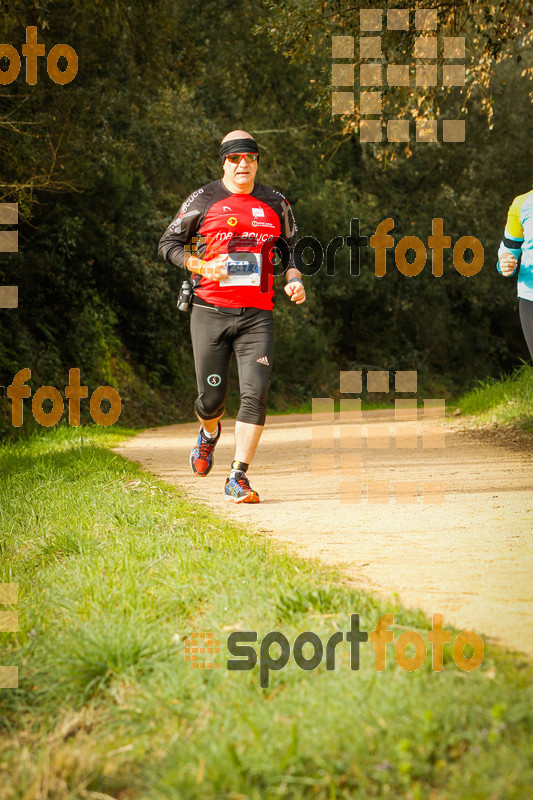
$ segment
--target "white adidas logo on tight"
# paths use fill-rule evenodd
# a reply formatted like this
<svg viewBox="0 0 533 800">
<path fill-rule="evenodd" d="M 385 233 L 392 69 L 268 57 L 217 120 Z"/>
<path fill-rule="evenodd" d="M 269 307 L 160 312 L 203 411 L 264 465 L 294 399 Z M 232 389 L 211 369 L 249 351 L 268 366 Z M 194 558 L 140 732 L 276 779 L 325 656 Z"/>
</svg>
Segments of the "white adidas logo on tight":
<svg viewBox="0 0 533 800">
<path fill-rule="evenodd" d="M 267 357 L 265 356 L 261 357 L 256 359 L 257 362 L 265 365 L 269 365 L 269 362 Z"/>
</svg>

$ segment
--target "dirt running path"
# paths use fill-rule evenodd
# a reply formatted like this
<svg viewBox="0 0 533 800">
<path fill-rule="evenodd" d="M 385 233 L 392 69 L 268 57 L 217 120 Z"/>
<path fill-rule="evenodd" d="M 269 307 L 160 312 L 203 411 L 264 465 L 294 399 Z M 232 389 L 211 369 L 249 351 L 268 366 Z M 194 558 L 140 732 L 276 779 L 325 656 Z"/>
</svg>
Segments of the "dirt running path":
<svg viewBox="0 0 533 800">
<path fill-rule="evenodd" d="M 213 470 L 205 480 L 193 477 L 187 460 L 197 434 L 197 423 L 147 430 L 118 448 L 117 452 L 181 488 L 225 516 L 276 539 L 303 557 L 318 557 L 329 564 L 345 564 L 347 575 L 360 586 L 389 596 L 395 592 L 406 606 L 422 608 L 427 614 L 443 613 L 445 624 L 475 631 L 533 657 L 533 454 L 492 443 L 457 429 L 453 422 L 445 422 L 446 446 L 442 449 L 363 449 L 363 483 L 377 487 L 376 480 L 387 481 L 442 481 L 446 493 L 444 503 L 423 502 L 422 495 L 413 503 L 397 503 L 393 491 L 386 503 L 369 502 L 365 496 L 358 502 L 341 502 L 339 466 L 332 477 L 311 470 L 311 428 L 322 423 L 312 422 L 310 415 L 270 416 L 249 475 L 261 498 L 261 505 L 235 505 L 224 502 L 222 490 L 233 453 L 234 420 L 225 420 Z M 372 427 L 395 422 L 392 411 L 363 412 L 363 436 Z"/>
</svg>

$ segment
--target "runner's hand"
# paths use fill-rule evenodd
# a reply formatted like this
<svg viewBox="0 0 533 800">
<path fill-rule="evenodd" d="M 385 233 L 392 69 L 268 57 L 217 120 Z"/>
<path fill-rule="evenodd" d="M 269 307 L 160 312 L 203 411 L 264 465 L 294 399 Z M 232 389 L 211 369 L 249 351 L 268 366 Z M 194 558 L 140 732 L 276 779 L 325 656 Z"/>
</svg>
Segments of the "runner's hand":
<svg viewBox="0 0 533 800">
<path fill-rule="evenodd" d="M 227 255 L 221 255 L 203 263 L 200 272 L 202 276 L 209 280 L 215 281 L 219 281 L 228 277 L 228 272 L 227 263 L 228 259 Z"/>
<path fill-rule="evenodd" d="M 296 302 L 296 304 L 301 304 L 305 301 L 306 297 L 305 288 L 302 282 L 297 281 L 293 281 L 286 284 L 284 288 L 287 295 L 290 297 L 291 301 Z"/>
<path fill-rule="evenodd" d="M 199 274 L 209 280 L 219 281 L 228 277 L 227 263 L 228 259 L 228 255 L 221 255 L 207 261 L 204 261 L 196 257 L 188 258 L 187 267 L 193 273 Z"/>
<path fill-rule="evenodd" d="M 503 276 L 510 276 L 514 272 L 516 268 L 518 263 L 516 259 L 512 254 L 508 253 L 504 253 L 500 259 L 500 269 Z"/>
</svg>

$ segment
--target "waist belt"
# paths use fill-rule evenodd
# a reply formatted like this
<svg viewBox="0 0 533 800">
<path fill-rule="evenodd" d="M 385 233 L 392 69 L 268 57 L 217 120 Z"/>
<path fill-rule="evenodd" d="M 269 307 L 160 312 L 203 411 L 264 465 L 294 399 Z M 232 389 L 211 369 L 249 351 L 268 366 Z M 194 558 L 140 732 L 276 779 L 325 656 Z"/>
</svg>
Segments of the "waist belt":
<svg viewBox="0 0 533 800">
<path fill-rule="evenodd" d="M 225 315 L 238 316 L 242 314 L 246 309 L 242 308 L 220 307 L 214 306 L 215 309 L 221 314 Z"/>
<path fill-rule="evenodd" d="M 216 310 L 219 314 L 234 316 L 239 316 L 247 309 L 243 307 L 233 308 L 235 307 L 226 307 L 216 306 L 212 304 L 208 303 L 199 297 L 195 296 L 193 299 L 193 305 L 207 308 Z"/>
</svg>

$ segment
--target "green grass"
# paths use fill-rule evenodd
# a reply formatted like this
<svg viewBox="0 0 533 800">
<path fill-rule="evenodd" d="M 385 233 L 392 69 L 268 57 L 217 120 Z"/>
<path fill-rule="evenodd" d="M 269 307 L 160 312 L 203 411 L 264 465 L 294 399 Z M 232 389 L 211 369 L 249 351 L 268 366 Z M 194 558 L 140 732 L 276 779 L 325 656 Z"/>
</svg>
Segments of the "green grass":
<svg viewBox="0 0 533 800">
<path fill-rule="evenodd" d="M 491 379 L 479 382 L 478 386 L 459 399 L 456 405 L 460 408 L 463 414 L 473 414 L 478 416 L 480 422 L 487 423 L 500 427 L 509 426 L 528 433 L 533 433 L 533 367 L 524 364 L 510 375 L 502 376 L 499 380 Z"/>
<path fill-rule="evenodd" d="M 348 631 L 350 613 L 360 613 L 362 629 L 371 630 L 383 612 L 395 614 L 395 638 L 406 628 L 428 631 L 426 617 L 354 589 L 341 573 L 287 555 L 261 535 L 227 523 L 107 449 L 128 431 L 61 427 L 0 448 L 0 582 L 19 582 L 19 632 L 0 634 L 0 663 L 19 665 L 20 688 L 0 691 L 0 798 L 162 800 L 221 800 L 389 798 L 396 800 L 514 800 L 530 798 L 533 781 L 531 667 L 525 660 L 487 646 L 482 666 L 467 674 L 457 669 L 447 644 L 443 672 L 432 672 L 430 652 L 418 672 L 403 671 L 395 664 L 393 645 L 387 645 L 387 669 L 379 674 L 373 668 L 373 645 L 362 645 L 360 671 L 351 671 L 348 643 L 337 646 L 337 670 L 300 670 L 291 659 L 286 669 L 271 673 L 268 689 L 259 686 L 259 671 L 199 670 L 184 660 L 184 639 L 195 631 L 212 631 L 222 644 L 221 663 L 227 664 L 226 640 L 231 630 L 258 631 L 259 642 L 269 631 L 281 631 L 291 643 L 301 631 L 315 631 L 324 643 L 336 631 Z"/>
</svg>

